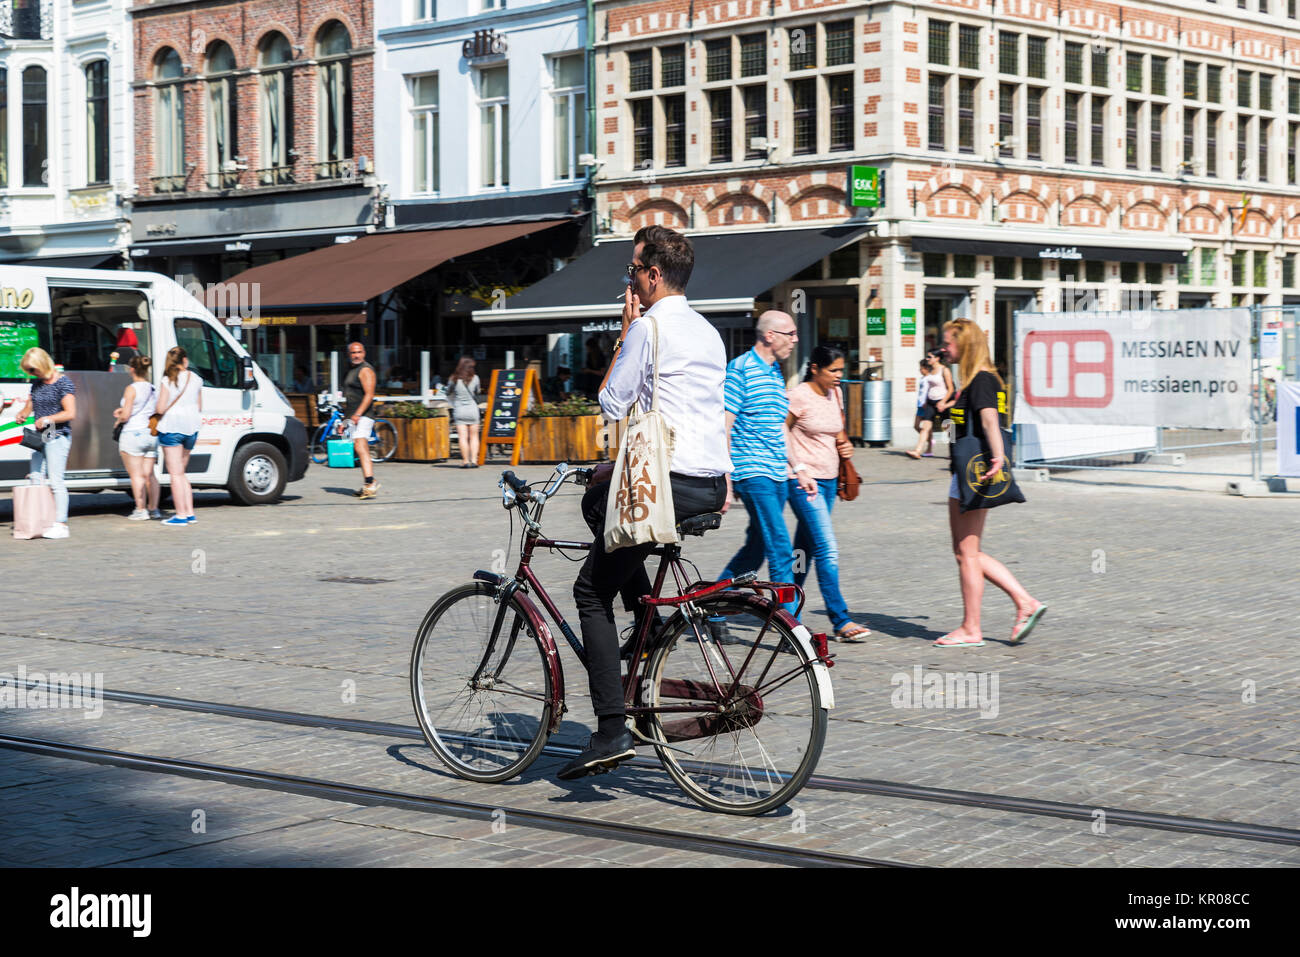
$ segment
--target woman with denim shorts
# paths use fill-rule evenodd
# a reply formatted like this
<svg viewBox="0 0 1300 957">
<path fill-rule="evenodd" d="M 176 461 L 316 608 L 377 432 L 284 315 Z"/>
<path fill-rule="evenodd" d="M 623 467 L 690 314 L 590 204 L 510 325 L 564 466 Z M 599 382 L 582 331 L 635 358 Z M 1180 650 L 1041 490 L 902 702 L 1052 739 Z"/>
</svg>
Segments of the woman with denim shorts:
<svg viewBox="0 0 1300 957">
<path fill-rule="evenodd" d="M 178 346 L 168 351 L 162 382 L 159 388 L 158 409 L 163 413 L 158 425 L 158 440 L 169 476 L 175 514 L 161 524 L 175 527 L 195 523 L 192 487 L 187 477 L 188 462 L 196 442 L 201 420 L 201 401 L 202 379 L 188 369 L 188 359 L 185 350 Z"/>
<path fill-rule="evenodd" d="M 15 414 L 15 421 L 24 422 L 29 412 L 35 416 L 34 428 L 47 437 L 42 450 L 33 452 L 28 474 L 47 472 L 54 496 L 56 515 L 55 522 L 41 537 L 49 539 L 69 538 L 68 521 L 69 495 L 64 478 L 71 445 L 71 423 L 76 414 L 75 387 L 70 379 L 57 370 L 51 356 L 42 348 L 30 348 L 24 354 L 20 364 L 22 371 L 36 378 L 26 402 Z"/>
<path fill-rule="evenodd" d="M 120 407 L 114 410 L 114 418 L 122 427 L 119 437 L 119 451 L 131 481 L 135 509 L 127 518 L 132 521 L 146 521 L 152 518 L 162 519 L 159 507 L 160 487 L 154 468 L 158 452 L 158 442 L 149 430 L 149 417 L 154 414 L 157 403 L 157 391 L 149 381 L 150 357 L 136 354 L 128 361 L 133 381 L 125 387 Z"/>
<path fill-rule="evenodd" d="M 787 455 L 791 474 L 788 497 L 798 521 L 793 547 L 803 560 L 796 562 L 795 583 L 802 587 L 812 565 L 816 565 L 819 588 L 834 630 L 834 640 L 860 642 L 871 632 L 851 619 L 839 585 L 837 542 L 831 522 L 831 510 L 836 500 L 840 459 L 852 458 L 852 447 L 846 433 L 839 385 L 845 363 L 842 351 L 819 345 L 813 350 L 805 380 L 789 392 Z"/>
</svg>

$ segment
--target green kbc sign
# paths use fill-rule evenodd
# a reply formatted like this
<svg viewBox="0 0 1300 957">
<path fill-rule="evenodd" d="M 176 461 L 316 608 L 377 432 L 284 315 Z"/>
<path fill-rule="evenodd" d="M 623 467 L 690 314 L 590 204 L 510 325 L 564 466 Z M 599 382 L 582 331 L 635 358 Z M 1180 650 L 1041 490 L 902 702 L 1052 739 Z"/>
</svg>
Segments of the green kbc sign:
<svg viewBox="0 0 1300 957">
<path fill-rule="evenodd" d="M 880 203 L 879 192 L 879 169 L 875 167 L 854 165 L 850 167 L 848 172 L 850 207 L 879 207 Z"/>
</svg>

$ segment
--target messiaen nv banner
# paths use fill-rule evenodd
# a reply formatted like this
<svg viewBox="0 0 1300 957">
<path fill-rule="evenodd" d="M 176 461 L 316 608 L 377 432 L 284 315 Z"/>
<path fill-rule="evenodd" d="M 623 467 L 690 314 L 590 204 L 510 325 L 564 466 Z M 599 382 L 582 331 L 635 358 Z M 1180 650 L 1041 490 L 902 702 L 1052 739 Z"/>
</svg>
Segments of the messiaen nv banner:
<svg viewBox="0 0 1300 957">
<path fill-rule="evenodd" d="M 1248 309 L 1141 310 L 1111 313 L 1020 313 L 1015 351 L 1017 380 L 1014 422 L 1022 424 L 1070 424 L 1156 426 L 1214 429 L 1242 429 L 1248 427 L 1252 379 L 1251 317 Z"/>
<path fill-rule="evenodd" d="M 1300 382 L 1279 382 L 1277 389 L 1277 451 L 1278 459 L 1277 472 L 1278 476 L 1300 477 Z"/>
</svg>

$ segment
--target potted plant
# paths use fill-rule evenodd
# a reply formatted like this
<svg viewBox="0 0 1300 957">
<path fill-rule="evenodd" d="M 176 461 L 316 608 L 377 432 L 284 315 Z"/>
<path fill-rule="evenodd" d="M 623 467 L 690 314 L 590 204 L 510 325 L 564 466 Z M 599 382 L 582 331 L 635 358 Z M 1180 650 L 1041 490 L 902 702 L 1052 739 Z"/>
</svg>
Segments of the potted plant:
<svg viewBox="0 0 1300 957">
<path fill-rule="evenodd" d="M 380 416 L 391 421 L 397 433 L 397 448 L 393 458 L 400 461 L 436 461 L 446 459 L 450 456 L 449 411 L 445 408 L 427 408 L 421 402 L 406 401 L 385 405 L 380 411 Z"/>
<path fill-rule="evenodd" d="M 529 408 L 520 420 L 521 436 L 521 462 L 587 462 L 599 460 L 604 452 L 604 444 L 599 440 L 605 429 L 598 403 L 581 396 L 571 396 L 559 402 L 542 403 Z"/>
</svg>

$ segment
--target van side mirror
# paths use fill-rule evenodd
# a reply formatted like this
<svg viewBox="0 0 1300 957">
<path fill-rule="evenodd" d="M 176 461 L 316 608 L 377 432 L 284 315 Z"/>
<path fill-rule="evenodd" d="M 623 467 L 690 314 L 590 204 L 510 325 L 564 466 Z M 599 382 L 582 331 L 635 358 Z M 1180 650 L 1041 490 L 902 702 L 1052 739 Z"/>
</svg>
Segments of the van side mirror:
<svg viewBox="0 0 1300 957">
<path fill-rule="evenodd" d="M 244 390 L 250 390 L 256 388 L 256 380 L 254 372 L 254 364 L 253 359 L 249 356 L 242 356 L 240 360 L 241 364 L 240 388 Z"/>
</svg>

